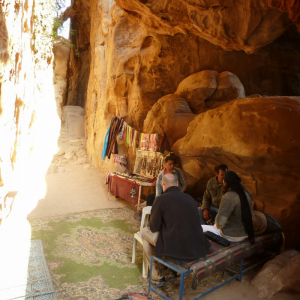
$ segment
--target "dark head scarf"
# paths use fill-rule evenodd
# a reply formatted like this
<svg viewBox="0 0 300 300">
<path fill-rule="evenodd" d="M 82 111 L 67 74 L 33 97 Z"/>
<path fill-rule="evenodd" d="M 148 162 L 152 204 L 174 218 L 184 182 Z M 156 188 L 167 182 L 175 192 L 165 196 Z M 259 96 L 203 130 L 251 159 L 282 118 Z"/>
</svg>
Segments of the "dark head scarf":
<svg viewBox="0 0 300 300">
<path fill-rule="evenodd" d="M 241 179 L 235 172 L 231 171 L 227 171 L 224 176 L 224 180 L 230 188 L 238 194 L 240 199 L 242 215 L 242 221 L 246 232 L 247 232 L 249 239 L 252 245 L 255 242 L 254 237 L 254 232 L 252 218 L 251 209 L 249 205 L 244 187 L 241 184 Z"/>
</svg>

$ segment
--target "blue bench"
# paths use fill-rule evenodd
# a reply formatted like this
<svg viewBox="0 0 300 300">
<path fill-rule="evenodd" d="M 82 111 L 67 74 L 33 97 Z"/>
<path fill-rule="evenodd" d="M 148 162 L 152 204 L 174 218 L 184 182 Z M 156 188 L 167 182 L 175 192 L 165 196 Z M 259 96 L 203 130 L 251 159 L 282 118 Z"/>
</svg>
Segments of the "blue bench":
<svg viewBox="0 0 300 300">
<path fill-rule="evenodd" d="M 237 279 L 241 282 L 243 274 L 260 264 L 265 262 L 278 254 L 282 245 L 284 238 L 283 234 L 279 233 L 274 234 L 267 234 L 256 237 L 256 243 L 251 245 L 248 241 L 233 243 L 229 247 L 224 247 L 211 241 L 211 247 L 207 256 L 190 262 L 185 262 L 170 258 L 152 256 L 151 261 L 149 279 L 149 286 L 148 291 L 149 297 L 151 292 L 158 294 L 162 298 L 172 300 L 156 289 L 158 287 L 175 278 L 171 278 L 166 281 L 159 283 L 155 285 L 151 285 L 151 281 L 153 262 L 156 261 L 180 274 L 180 281 L 179 300 L 183 299 L 185 275 L 193 273 L 193 278 L 192 285 L 193 289 L 197 289 L 197 284 L 203 279 L 210 276 L 219 271 L 229 268 L 231 265 L 239 263 L 241 269 L 237 272 L 230 270 L 234 275 L 218 285 L 206 291 L 192 299 L 193 300 L 199 299 L 232 281 L 232 280 Z M 267 251 L 271 251 L 270 255 L 257 263 L 246 269 L 243 269 L 243 265 L 244 259 L 249 257 L 256 253 L 266 252 Z"/>
</svg>

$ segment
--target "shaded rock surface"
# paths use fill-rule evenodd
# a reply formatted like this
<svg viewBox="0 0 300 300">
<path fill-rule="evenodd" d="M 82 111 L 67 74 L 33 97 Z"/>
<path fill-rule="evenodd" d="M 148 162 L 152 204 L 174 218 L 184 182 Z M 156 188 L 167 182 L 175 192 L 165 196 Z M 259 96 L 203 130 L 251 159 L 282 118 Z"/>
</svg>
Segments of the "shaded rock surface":
<svg viewBox="0 0 300 300">
<path fill-rule="evenodd" d="M 77 137 L 85 137 L 84 122 L 85 118 L 84 117 L 84 110 L 82 107 L 78 106 L 64 106 L 63 110 L 63 114 L 62 125 L 63 123 L 65 129 L 68 133 L 70 136 Z"/>
<path fill-rule="evenodd" d="M 197 114 L 205 110 L 206 106 L 205 104 L 205 100 L 209 99 L 215 92 L 217 88 L 217 82 L 218 72 L 214 71 L 206 70 L 191 75 L 184 79 L 179 85 L 175 93 L 176 94 L 181 96 L 187 100 L 193 112 Z"/>
<path fill-rule="evenodd" d="M 254 0 L 237 1 L 228 0 L 222 1 L 203 1 L 193 0 L 189 1 L 177 0 L 158 0 L 144 1 L 134 0 L 130 1 L 122 0 L 116 0 L 116 3 L 125 10 L 128 17 L 134 20 L 138 20 L 144 24 L 152 31 L 161 34 L 175 35 L 177 33 L 185 33 L 190 32 L 203 38 L 216 45 L 220 46 L 226 50 L 243 50 L 247 53 L 253 53 L 258 49 L 270 43 L 282 35 L 287 28 L 292 23 L 286 14 L 270 5 L 268 0 L 252 1 Z"/>
<path fill-rule="evenodd" d="M 70 44 L 67 42 L 63 43 L 56 41 L 53 46 L 54 61 L 53 66 L 53 74 L 54 72 L 53 80 L 53 84 L 55 91 L 55 96 L 57 108 L 57 113 L 61 120 L 62 117 L 62 110 L 64 99 L 66 96 L 67 84 L 68 80 L 67 76 L 68 68 L 68 64 L 70 52 Z"/>
<path fill-rule="evenodd" d="M 290 250 L 278 256 L 273 259 L 265 264 L 263 268 L 255 277 L 251 282 L 259 291 L 258 296 L 260 298 L 271 298 L 275 294 L 279 292 L 285 291 L 292 292 L 300 294 L 300 289 L 299 285 L 300 277 L 300 253 L 294 250 Z"/>
<path fill-rule="evenodd" d="M 269 0 L 270 5 L 274 7 L 275 8 L 279 9 L 284 12 L 288 13 L 289 18 L 295 23 L 299 31 L 300 31 L 300 5 L 299 1 L 281 0 Z"/>
<path fill-rule="evenodd" d="M 217 77 L 217 89 L 214 93 L 210 98 L 211 100 L 220 101 L 226 101 L 241 98 L 245 98 L 245 91 L 243 86 L 241 82 L 237 76 L 231 72 L 225 71 L 226 72 L 219 73 Z"/>
<path fill-rule="evenodd" d="M 241 176 L 242 181 L 251 193 L 256 205 L 256 209 L 268 213 L 277 219 L 282 226 L 289 244 L 297 244 L 300 240 L 300 233 L 294 229 L 300 226 L 299 220 L 300 206 L 299 200 L 300 196 L 300 189 L 297 183 L 297 171 L 300 166 L 299 154 L 300 148 L 300 142 L 297 123 L 300 125 L 300 97 L 261 97 L 257 98 L 235 100 L 196 116 L 189 126 L 185 137 L 177 141 L 172 148 L 181 158 L 182 166 L 187 175 L 189 186 L 189 192 L 196 196 L 203 195 L 208 179 L 214 176 L 213 167 L 221 163 L 227 164 L 230 170 L 237 172 Z"/>
<path fill-rule="evenodd" d="M 149 133 L 166 133 L 171 148 L 175 142 L 179 139 L 185 136 L 189 123 L 193 120 L 195 116 L 192 112 L 186 100 L 177 95 L 171 94 L 161 98 L 158 102 L 156 102 L 147 115 L 144 124 L 143 131 Z"/>
</svg>

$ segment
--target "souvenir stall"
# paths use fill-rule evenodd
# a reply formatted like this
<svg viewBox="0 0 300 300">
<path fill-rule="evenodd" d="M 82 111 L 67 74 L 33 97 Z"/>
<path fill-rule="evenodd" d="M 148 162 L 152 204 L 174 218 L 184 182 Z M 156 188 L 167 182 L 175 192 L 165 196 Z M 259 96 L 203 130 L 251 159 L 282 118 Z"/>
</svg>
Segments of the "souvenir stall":
<svg viewBox="0 0 300 300">
<path fill-rule="evenodd" d="M 146 186 L 156 186 L 156 178 L 163 167 L 164 159 L 169 152 L 162 149 L 165 149 L 166 138 L 165 134 L 160 135 L 156 134 L 150 134 L 140 133 L 131 127 L 122 119 L 120 120 L 116 117 L 113 119 L 105 137 L 104 146 L 102 153 L 102 158 L 106 157 L 110 159 L 111 155 L 116 155 L 113 158 L 114 163 L 121 166 L 124 171 L 107 173 L 106 182 L 108 185 L 108 198 L 110 194 L 114 196 L 119 197 L 129 202 L 137 205 L 137 212 L 142 208 L 141 199 L 142 188 Z M 128 174 L 128 163 L 125 155 L 118 155 L 118 151 L 117 138 L 124 141 L 128 150 L 136 153 L 136 158 L 134 168 L 132 174 Z M 158 150 L 162 150 L 163 153 L 156 151 Z"/>
</svg>

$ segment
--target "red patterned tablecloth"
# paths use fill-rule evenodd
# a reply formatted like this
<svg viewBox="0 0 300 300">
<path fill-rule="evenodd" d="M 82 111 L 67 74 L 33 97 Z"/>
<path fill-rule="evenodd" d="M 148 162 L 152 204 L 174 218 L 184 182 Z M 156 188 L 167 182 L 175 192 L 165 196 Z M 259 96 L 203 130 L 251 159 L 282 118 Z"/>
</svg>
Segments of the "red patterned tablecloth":
<svg viewBox="0 0 300 300">
<path fill-rule="evenodd" d="M 115 175 L 110 177 L 110 183 L 109 181 L 110 189 L 110 193 L 115 196 L 117 196 L 131 203 L 137 204 L 138 202 L 138 197 L 139 189 L 140 185 L 132 180 Z M 131 197 L 130 193 L 132 189 L 135 185 L 136 195 L 133 197 Z"/>
</svg>

